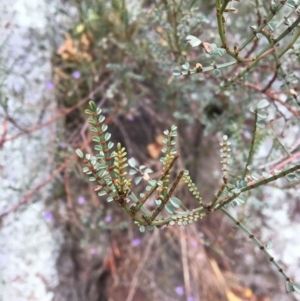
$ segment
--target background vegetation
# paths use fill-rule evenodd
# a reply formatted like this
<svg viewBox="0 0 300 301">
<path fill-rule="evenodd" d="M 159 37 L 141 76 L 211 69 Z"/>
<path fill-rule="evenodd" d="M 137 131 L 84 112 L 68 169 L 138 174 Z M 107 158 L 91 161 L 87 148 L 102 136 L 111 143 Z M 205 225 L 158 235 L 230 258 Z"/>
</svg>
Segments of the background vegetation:
<svg viewBox="0 0 300 301">
<path fill-rule="evenodd" d="M 51 194 L 46 203 L 45 218 L 64 231 L 65 241 L 57 266 L 62 279 L 55 290 L 55 300 L 64 300 L 66 292 L 78 300 L 230 300 L 273 300 L 285 290 L 277 272 L 260 253 L 254 260 L 255 249 L 219 212 L 187 227 L 168 227 L 159 231 L 141 234 L 124 212 L 114 204 L 107 203 L 96 195 L 94 186 L 83 175 L 81 162 L 76 158 L 75 149 L 80 148 L 89 153 L 93 153 L 90 133 L 84 112 L 91 98 L 102 109 L 114 141 L 126 146 L 128 158 L 134 157 L 139 163 L 153 170 L 153 177 L 159 177 L 161 165 L 159 159 L 163 145 L 162 132 L 173 124 L 178 127 L 177 150 L 181 155 L 174 170 L 188 169 L 191 177 L 205 199 L 212 199 L 221 183 L 222 175 L 219 153 L 219 145 L 224 134 L 228 136 L 233 149 L 229 172 L 230 178 L 243 173 L 251 145 L 254 117 L 249 109 L 263 99 L 268 99 L 270 106 L 265 124 L 257 133 L 251 167 L 253 172 L 273 171 L 299 164 L 299 72 L 300 48 L 299 9 L 297 1 L 215 1 L 181 1 L 177 0 L 133 1 L 70 0 L 65 2 L 60 14 L 64 15 L 62 38 L 54 40 L 56 50 L 53 54 L 53 81 L 46 83 L 46 89 L 55 90 L 58 111 L 54 119 L 60 119 L 53 151 L 55 166 L 51 180 Z M 239 220 L 247 224 L 257 236 L 261 236 L 264 227 L 269 227 L 264 218 L 263 209 L 278 189 L 290 197 L 289 208 L 291 221 L 299 219 L 299 207 L 295 199 L 298 181 L 289 182 L 283 179 L 273 184 L 270 190 L 258 189 L 247 196 L 246 201 L 233 211 Z M 17 205 L 1 214 L 3 218 L 24 205 L 29 206 L 31 199 L 46 183 L 42 182 Z M 176 194 L 188 206 L 195 206 L 195 201 L 186 189 L 180 186 Z M 75 268 L 71 272 L 65 264 L 66 258 L 71 258 Z M 147 206 L 148 211 L 154 210 L 154 199 Z M 135 188 L 136 193 L 141 193 L 142 185 Z M 264 238 L 278 236 L 274 233 Z M 289 300 L 296 300 L 292 293 Z M 4 135 L 1 143 L 7 142 Z"/>
</svg>

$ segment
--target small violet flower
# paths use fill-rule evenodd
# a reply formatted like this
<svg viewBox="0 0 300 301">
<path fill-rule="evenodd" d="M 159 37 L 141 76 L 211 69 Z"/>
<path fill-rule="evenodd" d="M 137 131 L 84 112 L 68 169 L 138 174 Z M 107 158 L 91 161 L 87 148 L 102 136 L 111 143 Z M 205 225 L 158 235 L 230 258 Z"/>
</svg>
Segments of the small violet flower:
<svg viewBox="0 0 300 301">
<path fill-rule="evenodd" d="M 60 142 L 59 145 L 59 147 L 63 149 L 67 147 L 67 144 L 64 142 Z"/>
<path fill-rule="evenodd" d="M 136 238 L 132 241 L 132 245 L 135 246 L 135 247 L 140 245 L 141 243 L 141 239 L 140 238 Z"/>
<path fill-rule="evenodd" d="M 72 77 L 75 79 L 79 79 L 81 76 L 81 75 L 80 71 L 77 70 L 72 73 Z"/>
<path fill-rule="evenodd" d="M 112 216 L 108 215 L 105 217 L 105 221 L 106 223 L 110 223 L 112 220 Z"/>
<path fill-rule="evenodd" d="M 176 286 L 175 292 L 179 295 L 181 296 L 184 295 L 184 288 L 182 286 L 178 286 L 177 288 Z"/>
<path fill-rule="evenodd" d="M 45 220 L 50 221 L 53 219 L 53 215 L 52 212 L 48 211 L 44 213 L 44 216 Z"/>
<path fill-rule="evenodd" d="M 195 301 L 194 297 L 190 296 L 187 298 L 187 301 Z"/>
<path fill-rule="evenodd" d="M 85 203 L 85 197 L 81 195 L 80 195 L 77 200 L 78 204 L 80 204 L 81 205 Z"/>
<path fill-rule="evenodd" d="M 50 81 L 49 81 L 45 83 L 45 89 L 49 91 L 53 90 L 54 86 L 54 84 Z"/>
<path fill-rule="evenodd" d="M 197 248 L 198 245 L 196 241 L 192 241 L 190 244 L 192 248 Z"/>
</svg>

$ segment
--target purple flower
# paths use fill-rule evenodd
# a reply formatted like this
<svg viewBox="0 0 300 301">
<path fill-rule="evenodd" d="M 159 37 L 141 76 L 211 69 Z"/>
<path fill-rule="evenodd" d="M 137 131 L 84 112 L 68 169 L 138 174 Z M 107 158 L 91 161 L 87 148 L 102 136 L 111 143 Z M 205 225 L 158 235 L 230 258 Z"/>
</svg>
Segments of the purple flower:
<svg viewBox="0 0 300 301">
<path fill-rule="evenodd" d="M 54 84 L 50 81 L 49 81 L 45 83 L 45 89 L 50 91 L 53 90 L 54 86 Z"/>
<path fill-rule="evenodd" d="M 191 241 L 190 245 L 194 248 L 197 248 L 198 245 L 196 241 Z"/>
<path fill-rule="evenodd" d="M 187 300 L 188 301 L 195 301 L 194 297 L 190 296 L 189 296 Z"/>
<path fill-rule="evenodd" d="M 108 215 L 105 217 L 105 221 L 106 223 L 110 223 L 112 220 L 112 216 Z"/>
<path fill-rule="evenodd" d="M 140 238 L 136 238 L 132 241 L 132 245 L 135 246 L 135 247 L 140 245 L 141 243 L 141 239 Z"/>
<path fill-rule="evenodd" d="M 48 211 L 47 210 L 44 214 L 44 216 L 45 220 L 50 221 L 53 219 L 53 215 L 52 212 Z"/>
<path fill-rule="evenodd" d="M 81 205 L 85 203 L 85 197 L 81 195 L 80 195 L 77 200 L 78 204 L 82 204 Z"/>
<path fill-rule="evenodd" d="M 92 248 L 90 251 L 90 252 L 92 255 L 96 254 L 97 251 L 96 248 Z"/>
<path fill-rule="evenodd" d="M 184 288 L 182 286 L 178 286 L 178 288 L 177 286 L 175 290 L 177 294 L 181 296 L 184 295 Z"/>
<path fill-rule="evenodd" d="M 59 145 L 59 147 L 63 149 L 67 147 L 67 144 L 64 142 L 60 142 Z"/>
<path fill-rule="evenodd" d="M 79 79 L 81 76 L 81 75 L 80 71 L 77 70 L 72 73 L 72 77 L 75 79 Z"/>
</svg>

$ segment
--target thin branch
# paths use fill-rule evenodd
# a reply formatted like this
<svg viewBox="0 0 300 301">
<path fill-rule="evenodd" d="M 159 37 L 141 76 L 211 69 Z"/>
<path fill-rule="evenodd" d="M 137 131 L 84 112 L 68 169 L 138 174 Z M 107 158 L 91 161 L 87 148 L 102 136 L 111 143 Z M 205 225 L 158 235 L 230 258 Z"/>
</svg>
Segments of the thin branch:
<svg viewBox="0 0 300 301">
<path fill-rule="evenodd" d="M 268 259 L 276 268 L 282 275 L 285 279 L 287 281 L 291 283 L 293 283 L 291 280 L 283 270 L 277 261 L 271 255 L 267 249 L 266 246 L 261 243 L 247 228 L 230 214 L 226 209 L 222 208 L 221 211 L 235 223 L 247 236 L 251 239 L 254 244 L 258 246 L 260 250 L 262 250 L 265 255 Z"/>
</svg>

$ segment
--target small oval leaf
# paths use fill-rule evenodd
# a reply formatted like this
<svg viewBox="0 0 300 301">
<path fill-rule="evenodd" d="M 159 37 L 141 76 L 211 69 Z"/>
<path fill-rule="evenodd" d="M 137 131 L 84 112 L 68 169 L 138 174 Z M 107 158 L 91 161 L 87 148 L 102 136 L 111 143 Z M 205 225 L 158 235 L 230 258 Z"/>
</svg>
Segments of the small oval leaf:
<svg viewBox="0 0 300 301">
<path fill-rule="evenodd" d="M 134 179 L 134 183 L 137 185 L 140 183 L 143 178 L 141 177 L 137 177 Z"/>
<path fill-rule="evenodd" d="M 83 158 L 84 154 L 83 153 L 80 149 L 76 149 L 76 154 L 81 158 Z"/>
<path fill-rule="evenodd" d="M 136 165 L 136 160 L 134 158 L 130 158 L 128 161 L 128 164 L 132 167 L 134 168 Z"/>
<path fill-rule="evenodd" d="M 186 38 L 186 41 L 193 47 L 199 46 L 202 43 L 201 40 L 194 36 L 190 35 L 189 34 Z"/>
<path fill-rule="evenodd" d="M 271 240 L 267 242 L 265 246 L 267 248 L 265 249 L 269 249 L 273 248 L 273 243 Z"/>
<path fill-rule="evenodd" d="M 258 109 L 262 109 L 268 107 L 270 104 L 267 99 L 263 99 L 257 104 L 256 108 Z"/>
<path fill-rule="evenodd" d="M 190 66 L 189 62 L 184 62 L 186 63 L 182 65 L 182 67 L 183 69 L 188 70 Z"/>
<path fill-rule="evenodd" d="M 296 176 L 294 173 L 289 173 L 291 174 L 286 175 L 286 177 L 288 181 L 292 181 L 295 180 Z"/>
<path fill-rule="evenodd" d="M 300 285 L 298 284 L 293 284 L 293 288 L 296 293 L 300 294 Z"/>
<path fill-rule="evenodd" d="M 173 214 L 175 212 L 175 208 L 170 204 L 167 204 L 165 207 L 166 211 L 170 214 Z"/>
<path fill-rule="evenodd" d="M 286 291 L 287 293 L 291 293 L 291 292 L 295 291 L 295 290 L 292 283 L 288 281 L 286 283 Z"/>
<path fill-rule="evenodd" d="M 160 206 L 162 202 L 160 199 L 156 199 L 155 202 L 157 206 Z"/>
<path fill-rule="evenodd" d="M 178 76 L 181 75 L 181 71 L 180 71 L 176 69 L 172 71 L 174 72 L 172 73 L 174 76 Z"/>
</svg>

